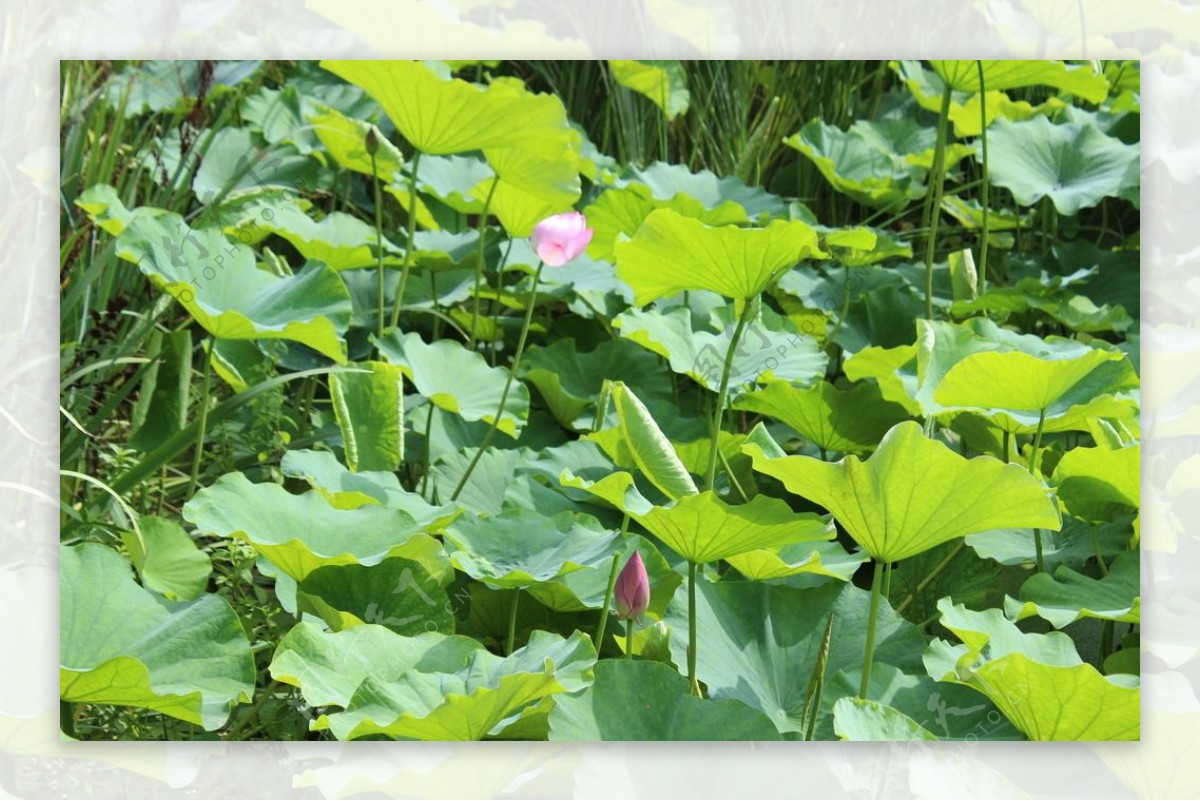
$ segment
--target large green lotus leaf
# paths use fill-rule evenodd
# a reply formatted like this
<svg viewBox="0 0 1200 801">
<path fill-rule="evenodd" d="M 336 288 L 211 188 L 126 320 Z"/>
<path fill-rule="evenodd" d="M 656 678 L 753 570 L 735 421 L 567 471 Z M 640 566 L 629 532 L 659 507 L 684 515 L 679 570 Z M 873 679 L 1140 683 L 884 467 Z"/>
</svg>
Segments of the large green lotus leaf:
<svg viewBox="0 0 1200 801">
<path fill-rule="evenodd" d="M 869 141 L 860 130 L 843 131 L 814 118 L 796 134 L 784 140 L 785 144 L 798 150 L 808 158 L 835 189 L 865 205 L 880 208 L 897 207 L 924 196 L 926 188 L 922 182 L 927 171 L 877 141 Z"/>
<path fill-rule="evenodd" d="M 835 734 L 843 741 L 936 741 L 940 739 L 907 715 L 891 706 L 874 701 L 842 696 L 835 704 L 833 709 Z"/>
<path fill-rule="evenodd" d="M 83 191 L 75 200 L 75 204 L 84 210 L 95 225 L 113 236 L 119 236 L 137 216 L 158 216 L 168 213 L 164 210 L 148 207 L 127 208 L 120 200 L 115 189 L 108 184 L 94 184 Z"/>
<path fill-rule="evenodd" d="M 719 176 L 708 169 L 692 172 L 686 165 L 658 161 L 644 168 L 632 170 L 632 178 L 618 178 L 614 185 L 634 185 L 634 181 L 649 188 L 655 200 L 676 201 L 687 198 L 699 201 L 705 209 L 716 211 L 732 203 L 741 206 L 749 220 L 761 220 L 778 217 L 788 217 L 789 208 L 783 199 L 757 186 L 751 186 L 735 176 Z M 804 220 L 814 225 L 815 220 Z M 710 225 L 716 223 L 705 219 Z"/>
<path fill-rule="evenodd" d="M 674 60 L 657 61 L 609 60 L 608 65 L 617 83 L 644 96 L 660 108 L 668 120 L 672 120 L 687 111 L 690 99 L 687 83 L 687 77 L 682 62 Z"/>
<path fill-rule="evenodd" d="M 606 340 L 588 352 L 578 352 L 575 339 L 561 339 L 548 346 L 530 346 L 522 361 L 521 377 L 535 386 L 556 418 L 564 427 L 580 430 L 591 429 L 595 415 L 595 406 L 605 379 L 624 381 L 636 388 L 640 395 L 663 400 L 673 397 L 669 374 L 654 355 L 626 340 Z"/>
<path fill-rule="evenodd" d="M 261 133 L 266 142 L 273 144 L 281 143 L 293 145 L 301 153 L 308 154 L 319 146 L 318 137 L 304 119 L 315 103 L 312 99 L 301 94 L 295 85 L 289 83 L 279 89 L 263 87 L 243 101 L 240 111 L 241 120 L 250 130 Z"/>
<path fill-rule="evenodd" d="M 784 380 L 772 380 L 763 387 L 736 400 L 732 407 L 762 414 L 784 423 L 825 451 L 859 453 L 873 449 L 891 426 L 909 417 L 903 408 L 883 400 L 877 387 L 868 383 L 858 384 L 847 390 L 840 390 L 824 380 L 809 389 L 798 388 Z"/>
<path fill-rule="evenodd" d="M 989 700 L 975 690 L 958 684 L 934 681 L 922 671 L 915 674 L 904 673 L 892 665 L 874 662 L 867 696 L 874 702 L 888 707 L 912 721 L 939 740 L 978 742 L 982 740 L 1020 740 L 1025 739 Z M 814 740 L 840 735 L 838 723 L 849 724 L 842 717 L 841 707 L 849 700 L 857 700 L 861 682 L 861 666 L 850 666 L 826 678 L 822 709 L 823 717 L 819 718 Z M 868 715 L 862 722 L 869 725 L 848 739 L 889 739 L 883 730 L 877 730 L 870 725 L 872 716 Z M 901 730 L 899 739 L 905 739 Z"/>
<path fill-rule="evenodd" d="M 748 503 L 736 506 L 725 503 L 712 491 L 682 497 L 671 506 L 657 507 L 650 504 L 637 490 L 629 473 L 616 472 L 594 483 L 577 477 L 565 471 L 562 481 L 565 486 L 584 489 L 624 512 L 679 555 L 697 564 L 717 561 L 746 552 L 830 538 L 831 533 L 823 520 L 813 514 L 795 512 L 783 501 L 758 494 Z"/>
<path fill-rule="evenodd" d="M 850 132 L 858 134 L 871 147 L 879 151 L 897 156 L 906 163 L 928 170 L 932 169 L 936 148 L 936 128 L 924 126 L 912 119 L 874 121 L 860 120 L 851 125 Z M 974 146 L 950 142 L 945 147 L 943 156 L 946 169 L 951 169 L 961 160 L 975 151 Z"/>
<path fill-rule="evenodd" d="M 144 586 L 161 594 L 171 601 L 192 601 L 203 593 L 212 570 L 211 559 L 177 523 L 166 518 L 151 516 L 141 516 L 138 522 L 140 532 L 122 532 L 122 540 L 129 552 L 130 558 Z"/>
<path fill-rule="evenodd" d="M 1088 560 L 1095 557 L 1094 534 L 1102 553 L 1109 557 L 1127 550 L 1134 535 L 1131 516 L 1126 515 L 1114 522 L 1094 527 L 1075 518 L 1065 517 L 1062 532 L 1042 531 L 1043 561 L 1047 570 L 1053 570 L 1060 564 L 1080 569 Z M 996 529 L 967 536 L 964 541 L 979 557 L 993 560 L 1003 565 L 1033 567 L 1036 563 L 1036 548 L 1032 529 Z"/>
<path fill-rule="evenodd" d="M 613 246 L 620 234 L 632 236 L 654 209 L 670 209 L 709 225 L 725 225 L 749 223 L 753 219 L 787 217 L 787 207 L 784 201 L 758 187 L 747 186 L 734 175 L 719 176 L 706 169 L 694 173 L 683 165 L 656 162 L 643 169 L 634 170 L 628 179 L 618 179 L 587 208 L 588 225 L 595 231 L 587 251 L 595 259 L 613 261 Z"/>
<path fill-rule="evenodd" d="M 564 108 L 555 96 L 528 93 L 518 82 L 499 81 L 486 88 L 457 79 L 445 80 L 423 63 L 415 61 L 326 61 L 321 66 L 366 91 L 378 102 L 408 142 L 425 154 L 447 155 L 491 148 L 506 148 L 531 143 L 548 151 L 572 140 L 574 135 L 564 136 L 560 129 L 566 126 Z"/>
<path fill-rule="evenodd" d="M 270 667 L 271 674 L 276 680 L 299 687 L 306 702 L 313 707 L 348 706 L 357 687 L 370 676 L 398 677 L 410 671 L 429 672 L 449 672 L 461 669 L 476 652 L 483 649 L 482 644 L 470 638 L 431 632 L 409 637 L 398 635 L 383 625 L 367 624 L 332 633 L 314 622 L 301 621 L 283 636 L 277 646 Z"/>
<path fill-rule="evenodd" d="M 689 290 L 709 290 L 739 301 L 746 301 L 758 295 L 786 269 L 805 259 L 827 257 L 819 248 L 816 232 L 803 222 L 776 220 L 763 228 L 713 227 L 668 209 L 657 209 L 647 216 L 631 240 L 617 242 L 614 247 L 619 277 L 635 290 L 635 305 L 644 306 L 654 299 Z"/>
<path fill-rule="evenodd" d="M 877 560 L 888 562 L 903 560 L 958 537 L 1003 526 L 1025 526 L 1058 530 L 1062 522 L 1050 492 L 1024 468 L 985 456 L 967 460 L 943 444 L 925 437 L 917 422 L 903 422 L 890 429 L 875 452 L 865 462 L 852 455 L 832 464 L 804 456 L 768 458 L 758 446 L 750 443 L 743 450 L 752 457 L 755 470 L 779 479 L 790 492 L 828 508 L 852 538 Z"/>
<path fill-rule="evenodd" d="M 996 119 L 1013 120 L 1026 120 L 1040 116 L 1052 116 L 1070 107 L 1069 103 L 1052 96 L 1036 106 L 1025 100 L 1014 100 L 1004 91 L 993 89 L 989 85 L 985 94 L 974 91 L 952 91 L 948 117 L 956 136 L 961 138 L 978 137 L 981 133 L 981 110 L 985 118 L 983 125 L 990 126 Z M 940 111 L 944 82 L 936 72 L 924 69 L 919 61 L 890 62 L 897 74 L 908 87 L 919 106 L 936 114 Z M 1009 62 L 1016 65 L 1022 62 Z"/>
<path fill-rule="evenodd" d="M 697 625 L 698 629 L 697 676 L 707 687 L 711 699 L 734 698 L 766 714 L 780 732 L 802 732 L 807 722 L 802 717 L 807 686 L 820 651 L 829 617 L 833 614 L 833 632 L 829 647 L 826 675 L 831 676 L 844 669 L 862 666 L 870 593 L 848 584 L 830 583 L 811 590 L 749 581 L 712 582 L 702 581 L 697 584 Z M 920 653 L 927 640 L 916 627 L 899 617 L 885 603 L 879 611 L 875 644 L 875 660 L 915 672 L 921 669 Z M 668 614 L 667 622 L 674 632 L 670 643 L 675 664 L 686 665 L 688 622 L 686 604 L 676 603 Z"/>
<path fill-rule="evenodd" d="M 401 369 L 393 365 L 380 362 L 365 362 L 360 365 L 363 370 L 334 374 L 330 379 L 330 394 L 336 419 L 341 432 L 346 460 L 351 470 L 384 471 L 395 470 L 403 459 L 404 435 L 404 408 L 403 379 Z"/>
<path fill-rule="evenodd" d="M 414 635 L 432 631 L 453 632 L 455 628 L 451 605 L 446 592 L 437 579 L 429 575 L 419 563 L 403 559 L 389 558 L 374 566 L 355 564 L 319 567 L 297 584 L 296 597 L 299 611 L 319 615 L 335 632 L 368 623 L 381 625 L 399 634 Z"/>
<path fill-rule="evenodd" d="M 346 347 L 342 337 L 350 320 L 352 309 L 347 289 L 334 271 L 324 264 L 310 263 L 295 276 L 277 277 L 256 267 L 254 253 L 247 246 L 232 242 L 215 229 L 191 229 L 178 214 L 166 213 L 155 215 L 135 214 L 116 241 L 117 256 L 136 265 L 159 288 L 178 300 L 208 332 L 218 339 L 254 339 L 277 338 L 298 341 L 339 362 L 345 362 Z"/>
<path fill-rule="evenodd" d="M 672 444 L 659 427 L 651 413 L 630 389 L 621 382 L 615 382 L 611 389 L 611 398 L 617 412 L 619 429 L 625 453 L 648 479 L 671 500 L 678 500 L 686 496 L 697 494 L 698 490 L 691 476 L 679 457 Z"/>
<path fill-rule="evenodd" d="M 579 134 L 569 126 L 562 102 L 554 95 L 529 93 L 517 79 L 499 78 L 484 88 L 456 79 L 444 80 L 419 61 L 323 61 L 321 65 L 348 81 L 365 89 L 382 107 L 407 140 L 422 153 L 445 155 L 481 150 L 499 179 L 490 208 L 512 236 L 527 236 L 542 218 L 569 209 L 579 197 Z"/>
<path fill-rule="evenodd" d="M 664 199 L 655 197 L 652 188 L 640 183 L 631 183 L 624 187 L 605 190 L 586 210 L 587 221 L 594 233 L 587 252 L 593 258 L 611 262 L 615 260 L 614 248 L 621 236 L 632 237 L 647 217 L 655 210 L 665 208 L 714 226 L 750 222 L 744 207 L 731 200 L 722 201 L 714 207 L 708 207 L 700 200 L 682 192 Z"/>
<path fill-rule="evenodd" d="M 979 84 L 979 62 L 972 60 L 930 60 L 930 65 L 936 74 L 955 91 L 976 92 L 981 90 L 1005 90 L 1040 85 L 1050 86 L 1080 97 L 1096 105 L 1107 98 L 1110 84 L 1103 74 L 1095 72 L 1090 65 L 1069 65 L 1061 61 L 1033 60 L 982 60 L 984 87 Z"/>
<path fill-rule="evenodd" d="M 231 606 L 217 595 L 207 595 L 188 603 L 168 603 L 134 583 L 129 566 L 116 552 L 97 544 L 87 543 L 60 549 L 60 699 L 73 703 L 115 704 L 152 710 L 214 730 L 224 724 L 234 704 L 250 701 L 254 690 L 255 667 L 246 633 Z"/>
<path fill-rule="evenodd" d="M 1053 124 L 1043 116 L 1020 122 L 997 121 L 988 133 L 990 170 L 989 177 L 993 184 L 1009 189 L 1019 204 L 1029 207 L 1048 195 L 1059 213 L 1073 217 L 1080 209 L 1093 207 L 1106 197 L 1118 196 L 1139 186 L 1139 148 L 1106 135 L 1096 125 L 1079 123 Z"/>
<path fill-rule="evenodd" d="M 960 325 L 918 320 L 917 387 L 913 395 L 926 415 L 970 411 L 987 417 L 992 423 L 1013 433 L 1034 433 L 1044 410 L 1046 431 L 1086 430 L 1089 417 L 1126 418 L 1137 415 L 1137 402 L 1127 396 L 1140 382 L 1124 353 L 1057 337 L 1044 338 L 1005 331 L 989 320 L 977 318 Z"/>
<path fill-rule="evenodd" d="M 529 644 L 502 659 L 481 648 L 470 653 L 465 664 L 455 669 L 428 670 L 419 665 L 401 672 L 375 660 L 372 671 L 355 688 L 343 711 L 326 713 L 311 724 L 314 729 L 329 729 L 339 740 L 377 734 L 409 740 L 481 740 L 495 728 L 512 723 L 509 719 L 525 711 L 545 716 L 545 706 L 533 710 L 529 707 L 549 695 L 577 691 L 590 684 L 595 655 L 591 640 L 578 631 L 567 640 L 549 632 L 536 631 L 529 635 Z M 437 637 L 437 634 L 422 634 L 421 638 Z"/>
<path fill-rule="evenodd" d="M 613 323 L 622 336 L 667 359 L 674 372 L 686 375 L 713 392 L 717 392 L 734 328 L 728 326 L 720 333 L 694 329 L 691 311 L 683 306 L 665 312 L 631 309 L 620 315 Z M 788 320 L 765 309 L 762 315 L 748 324 L 734 354 L 728 389 L 731 394 L 737 395 L 756 382 L 776 378 L 798 385 L 810 385 L 823 378 L 827 368 L 827 356 L 813 337 L 795 332 Z"/>
<path fill-rule="evenodd" d="M 611 567 L 611 555 L 608 560 L 600 562 L 593 567 L 585 567 L 561 574 L 555 578 L 528 587 L 527 592 L 545 607 L 557 612 L 571 612 L 602 608 L 605 598 Z M 650 600 L 645 614 L 652 618 L 661 618 L 682 580 L 681 574 L 675 571 L 649 540 L 639 536 L 629 536 L 616 541 L 612 547 L 620 565 L 624 565 L 635 551 L 640 553 L 647 571 L 650 590 Z"/>
<path fill-rule="evenodd" d="M 1059 567 L 1052 576 L 1047 573 L 1037 573 L 1025 581 L 1018 594 L 1019 600 L 1006 596 L 1004 607 L 1006 615 L 1013 620 L 1020 620 L 1037 615 L 1048 621 L 1058 630 L 1082 618 L 1092 618 L 1140 624 L 1140 559 L 1137 551 L 1119 554 L 1109 567 L 1107 575 L 1096 578 L 1084 575 L 1064 566 Z"/>
<path fill-rule="evenodd" d="M 1102 523 L 1130 509 L 1138 509 L 1140 505 L 1140 445 L 1116 449 L 1100 448 L 1074 448 L 1062 456 L 1055 468 L 1052 480 L 1057 489 L 1058 496 L 1070 514 L 1092 523 Z"/>
<path fill-rule="evenodd" d="M 861 564 L 870 558 L 863 550 L 850 554 L 836 541 L 823 542 L 803 542 L 772 549 L 761 549 L 728 557 L 727 562 L 745 577 L 757 581 L 766 581 L 804 574 L 809 574 L 849 581 Z M 834 533 L 831 522 L 826 524 L 831 537 Z M 817 519 L 806 523 L 812 527 L 819 525 Z"/>
<path fill-rule="evenodd" d="M 1032 740 L 1138 740 L 1140 727 L 1140 693 L 1137 678 L 1129 675 L 1105 676 L 1081 660 L 1071 639 L 1063 633 L 1025 634 L 996 608 L 976 613 L 943 599 L 938 603 L 942 624 L 964 642 L 955 646 L 943 640 L 934 640 L 923 657 L 931 678 L 965 684 L 987 695 L 1017 728 Z"/>
<path fill-rule="evenodd" d="M 279 467 L 285 476 L 302 479 L 321 494 L 330 505 L 338 509 L 355 509 L 365 505 L 377 504 L 406 513 L 420 526 L 434 531 L 457 516 L 458 510 L 452 506 L 432 506 L 418 494 L 404 489 L 395 473 L 384 471 L 365 471 L 353 472 L 339 462 L 333 453 L 327 451 L 298 450 L 285 452 Z"/>
<path fill-rule="evenodd" d="M 368 175 L 377 175 L 382 184 L 387 184 L 397 177 L 403 168 L 404 160 L 400 150 L 388 140 L 379 128 L 365 121 L 349 117 L 329 106 L 315 104 L 313 110 L 307 117 L 308 122 L 333 160 L 339 167 Z M 366 149 L 367 134 L 374 132 L 377 143 L 373 169 L 371 156 Z"/>
<path fill-rule="evenodd" d="M 329 171 L 321 172 L 319 160 L 301 151 L 297 146 L 285 143 L 263 146 L 263 140 L 247 127 L 227 127 L 215 131 L 208 142 L 192 180 L 191 187 L 197 199 L 204 205 L 215 204 L 225 198 L 234 198 L 274 191 L 294 192 L 299 186 L 310 192 L 330 188 L 332 175 Z M 180 175 L 185 178 L 188 173 L 185 169 Z"/>
<path fill-rule="evenodd" d="M 717 700 L 697 698 L 689 694 L 687 680 L 668 666 L 657 662 L 608 659 L 596 662 L 594 683 L 582 692 L 557 699 L 549 718 L 549 739 L 553 741 L 704 741 L 779 740 L 779 734 L 768 718 L 740 701 L 731 699 Z"/>
<path fill-rule="evenodd" d="M 294 496 L 276 483 L 252 484 L 241 472 L 223 475 L 212 485 L 203 489 L 184 505 L 183 516 L 203 533 L 243 539 L 294 580 L 301 581 L 320 566 L 356 564 L 373 566 L 392 556 L 414 560 L 441 581 L 450 571 L 447 557 L 439 542 L 426 534 L 412 516 L 404 512 L 370 504 L 353 509 L 336 509 L 316 490 Z"/>
<path fill-rule="evenodd" d="M 242 207 L 238 220 L 224 229 L 231 238 L 252 241 L 266 234 L 275 234 L 287 241 L 305 258 L 324 263 L 336 271 L 377 266 L 376 252 L 377 236 L 374 227 L 351 215 L 341 212 L 330 213 L 319 221 L 313 219 L 294 201 L 260 198 L 249 202 Z M 401 251 L 384 237 L 383 244 L 385 253 L 393 257 Z"/>
<path fill-rule="evenodd" d="M 496 516 L 485 517 L 469 514 L 458 518 L 445 528 L 444 537 L 452 564 L 459 570 L 495 589 L 525 588 L 537 583 L 554 580 L 579 569 L 609 563 L 617 544 L 617 533 L 603 528 L 592 518 L 567 512 L 549 518 L 529 509 L 509 509 Z"/>
<path fill-rule="evenodd" d="M 392 331 L 376 343 L 387 361 L 399 366 L 420 393 L 441 409 L 454 413 L 468 421 L 481 421 L 490 424 L 494 421 L 507 378 L 504 368 L 490 368 L 482 354 L 470 351 L 458 342 L 446 339 L 427 344 L 416 331 L 404 334 Z M 523 383 L 514 380 L 507 397 L 496 429 L 516 439 L 524 426 L 529 414 L 529 392 Z"/>
</svg>

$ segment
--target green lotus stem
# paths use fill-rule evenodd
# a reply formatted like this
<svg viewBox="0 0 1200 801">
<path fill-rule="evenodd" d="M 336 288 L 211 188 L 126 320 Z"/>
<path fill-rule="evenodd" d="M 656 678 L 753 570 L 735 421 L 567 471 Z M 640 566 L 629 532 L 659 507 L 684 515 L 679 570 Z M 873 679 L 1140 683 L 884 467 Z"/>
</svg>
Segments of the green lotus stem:
<svg viewBox="0 0 1200 801">
<path fill-rule="evenodd" d="M 688 668 L 688 677 L 691 694 L 696 697 L 701 697 L 697 676 L 697 604 L 696 600 L 697 564 L 689 561 L 688 589 L 689 605 L 688 609 L 689 621 L 689 637 L 687 654 Z"/>
<path fill-rule="evenodd" d="M 866 700 L 868 694 L 870 677 L 872 666 L 878 614 L 879 603 L 881 595 L 882 564 L 876 561 L 874 565 L 866 637 L 866 641 L 859 695 L 860 699 Z"/>
<path fill-rule="evenodd" d="M 1003 434 L 1003 460 L 1006 464 L 1010 462 L 1010 454 L 1011 432 L 1006 430 Z"/>
<path fill-rule="evenodd" d="M 717 396 L 716 407 L 713 417 L 710 451 L 706 469 L 705 490 L 713 490 L 719 446 L 719 434 L 722 429 L 728 385 L 732 369 L 734 353 L 751 316 L 755 299 L 746 300 L 727 350 Z"/>
<path fill-rule="evenodd" d="M 611 607 L 615 584 L 619 571 L 621 553 L 614 553 L 609 577 L 606 586 L 606 590 L 600 616 L 598 627 L 594 637 L 594 643 L 595 651 L 599 654 L 605 633 Z M 624 518 L 628 522 L 628 514 Z"/>
<path fill-rule="evenodd" d="M 989 179 L 985 80 L 982 60 L 976 60 L 979 84 L 980 100 L 980 114 L 982 157 L 982 210 L 980 260 L 977 276 L 977 295 L 982 296 L 986 289 L 986 275 L 989 240 Z"/>
<path fill-rule="evenodd" d="M 492 183 L 485 200 L 479 221 L 478 230 L 478 260 L 474 273 L 473 304 L 468 346 L 471 350 L 475 350 L 480 309 L 480 288 L 484 266 L 487 220 L 492 199 L 499 182 L 497 177 Z"/>
<path fill-rule="evenodd" d="M 508 626 L 505 655 L 511 655 L 514 649 L 516 625 L 517 620 L 518 604 L 521 590 L 519 588 L 514 591 L 511 605 L 510 605 Z"/>
<path fill-rule="evenodd" d="M 432 422 L 435 408 L 432 403 L 427 403 L 428 409 L 426 424 L 424 429 L 425 453 L 425 461 L 420 490 L 421 497 L 427 499 L 427 489 L 431 466 L 431 452 L 430 441 Z"/>
<path fill-rule="evenodd" d="M 205 359 L 202 377 L 201 405 L 199 412 L 199 418 L 189 484 L 186 496 L 191 497 L 197 485 L 205 441 L 209 406 L 210 402 L 210 380 L 213 357 L 216 341 L 215 337 L 210 343 Z"/>
<path fill-rule="evenodd" d="M 933 264 L 944 184 L 944 160 L 947 134 L 946 130 L 952 92 L 950 85 L 947 81 L 944 86 L 937 128 L 937 137 L 932 174 L 934 194 L 930 209 L 928 231 L 926 243 L 925 268 L 926 319 L 933 320 Z"/>
<path fill-rule="evenodd" d="M 376 154 L 373 150 L 370 154 L 371 162 L 374 193 L 378 283 L 377 312 L 377 335 L 382 339 L 384 332 L 385 304 L 385 275 L 383 259 L 382 210 L 382 201 L 376 159 Z"/>
<path fill-rule="evenodd" d="M 394 328 L 398 326 L 400 313 L 403 303 L 404 293 L 412 261 L 412 255 L 415 248 L 414 241 L 416 230 L 416 220 L 418 199 L 417 194 L 417 177 L 421 151 L 415 150 L 409 173 L 409 202 L 406 245 L 400 280 L 394 301 L 390 325 Z"/>
<path fill-rule="evenodd" d="M 829 652 L 831 648 L 834 614 L 831 612 L 828 618 L 817 659 L 806 690 L 802 719 L 807 720 L 804 736 L 804 741 L 811 741 L 814 737 L 824 686 L 824 679 L 827 668 Z"/>
<path fill-rule="evenodd" d="M 1039 472 L 1041 451 L 1041 444 L 1045 420 L 1045 409 L 1041 409 L 1038 426 L 1035 435 L 1031 457 L 1030 471 L 1039 482 L 1042 480 Z M 1037 572 L 1045 572 L 1043 552 L 1042 532 L 1040 528 L 1034 528 Z"/>
<path fill-rule="evenodd" d="M 457 484 L 450 498 L 452 502 L 458 498 L 468 479 L 492 441 L 502 416 L 509 392 L 523 355 L 537 297 L 537 289 L 544 263 L 539 260 L 534 276 L 527 305 L 525 317 L 516 349 L 493 421 L 481 444 Z"/>
<path fill-rule="evenodd" d="M 632 618 L 626 619 L 626 641 L 625 656 L 627 660 L 632 660 L 633 656 L 633 630 L 634 622 Z"/>
<path fill-rule="evenodd" d="M 882 594 L 890 602 L 890 588 L 893 563 L 887 561 L 884 565 L 884 570 Z"/>
</svg>

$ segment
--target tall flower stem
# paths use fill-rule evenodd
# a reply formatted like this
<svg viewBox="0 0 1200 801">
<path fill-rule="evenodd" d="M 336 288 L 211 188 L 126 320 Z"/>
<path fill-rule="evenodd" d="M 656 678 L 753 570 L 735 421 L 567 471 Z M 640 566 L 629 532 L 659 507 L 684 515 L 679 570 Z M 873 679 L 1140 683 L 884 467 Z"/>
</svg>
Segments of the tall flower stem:
<svg viewBox="0 0 1200 801">
<path fill-rule="evenodd" d="M 594 638 L 593 643 L 598 655 L 600 650 L 606 630 L 608 618 L 609 618 L 614 589 L 620 566 L 620 552 L 616 552 L 613 556 L 610 574 L 608 578 L 604 600 L 601 610 L 599 623 Z"/>
<path fill-rule="evenodd" d="M 948 82 L 944 86 L 937 128 L 937 136 L 932 174 L 931 175 L 933 196 L 929 216 L 928 232 L 926 242 L 925 265 L 926 270 L 925 279 L 925 318 L 933 320 L 933 262 L 937 237 L 938 224 L 941 216 L 940 205 L 942 200 L 944 184 L 944 162 L 947 134 L 947 121 L 951 100 L 952 91 Z"/>
<path fill-rule="evenodd" d="M 412 255 L 415 249 L 416 220 L 418 199 L 417 194 L 417 180 L 421 151 L 417 150 L 414 154 L 409 173 L 409 201 L 405 251 L 400 280 L 394 301 L 390 324 L 394 329 L 398 324 L 408 277 L 412 262 Z"/>
<path fill-rule="evenodd" d="M 989 183 L 986 98 L 986 90 L 983 63 L 980 59 L 976 61 L 979 85 L 982 158 L 982 179 L 981 196 L 982 210 L 980 259 L 977 276 L 977 295 L 983 296 L 986 289 L 986 277 L 989 240 Z"/>
<path fill-rule="evenodd" d="M 490 445 L 500 422 L 514 377 L 518 371 L 524 351 L 537 297 L 537 289 L 544 263 L 539 261 L 533 280 L 527 305 L 525 317 L 516 349 L 493 421 L 481 444 L 457 484 L 450 498 L 451 502 L 457 500 L 469 477 Z"/>
<path fill-rule="evenodd" d="M 206 432 L 210 399 L 210 382 L 216 339 L 210 340 L 204 364 L 197 434 L 187 494 L 188 498 L 194 493 L 198 480 L 206 436 Z"/>
<path fill-rule="evenodd" d="M 1034 440 L 1031 458 L 1030 471 L 1038 481 L 1042 481 L 1040 471 L 1041 444 L 1045 420 L 1045 409 L 1040 412 L 1039 421 Z M 1040 528 L 1034 529 L 1037 571 L 1045 572 L 1043 552 L 1042 532 Z"/>
<path fill-rule="evenodd" d="M 732 370 L 734 355 L 739 342 L 753 312 L 756 298 L 745 300 L 726 353 L 713 416 L 710 448 L 705 480 L 705 490 L 713 490 L 720 444 L 719 434 L 722 429 L 729 381 Z M 699 564 L 689 562 L 689 599 L 688 614 L 689 620 L 688 675 L 692 694 L 700 698 L 700 692 L 696 674 L 698 639 L 697 632 L 697 617 L 696 586 Z"/>
<path fill-rule="evenodd" d="M 594 639 L 595 651 L 599 654 L 603 641 L 611 608 L 615 585 L 619 572 L 621 552 L 617 551 L 613 556 L 613 560 L 608 579 L 598 627 Z M 620 532 L 622 542 L 627 533 L 630 522 L 629 514 L 624 514 Z"/>
<path fill-rule="evenodd" d="M 499 180 L 494 179 L 485 200 L 479 220 L 478 231 L 478 249 L 477 262 L 474 273 L 473 302 L 471 323 L 468 346 L 471 350 L 475 349 L 477 338 L 480 309 L 480 292 L 482 276 L 484 269 L 487 223 L 491 202 Z"/>
<path fill-rule="evenodd" d="M 382 205 L 381 193 L 377 169 L 376 154 L 373 149 L 370 154 L 371 161 L 374 195 L 378 282 L 377 293 L 377 335 L 382 339 L 385 326 L 385 274 L 383 262 Z"/>
<path fill-rule="evenodd" d="M 883 572 L 883 565 L 877 560 L 874 565 L 868 620 L 867 624 L 866 641 L 859 695 L 860 699 L 867 700 L 875 641 L 879 603 L 882 592 L 881 584 Z"/>
<path fill-rule="evenodd" d="M 697 642 L 696 589 L 698 566 L 695 562 L 689 562 L 688 586 L 689 608 L 689 641 L 687 653 L 688 671 L 688 677 L 691 694 L 697 697 L 701 697 L 697 676 Z"/>
<path fill-rule="evenodd" d="M 746 326 L 753 312 L 754 300 L 747 300 L 739 317 L 725 357 L 722 374 L 717 394 L 716 405 L 713 417 L 711 441 L 704 488 L 711 490 L 715 482 L 715 474 L 720 444 L 719 434 L 722 429 L 729 381 L 732 370 L 734 354 Z"/>
<path fill-rule="evenodd" d="M 634 623 L 633 618 L 628 618 L 626 621 L 626 641 L 625 656 L 627 660 L 632 660 L 633 656 L 633 631 Z"/>
</svg>

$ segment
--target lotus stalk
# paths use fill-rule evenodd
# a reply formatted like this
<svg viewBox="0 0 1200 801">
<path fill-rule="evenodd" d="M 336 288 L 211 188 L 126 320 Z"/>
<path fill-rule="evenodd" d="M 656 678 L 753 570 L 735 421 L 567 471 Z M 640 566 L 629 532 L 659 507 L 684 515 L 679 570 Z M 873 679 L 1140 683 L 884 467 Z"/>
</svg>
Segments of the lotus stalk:
<svg viewBox="0 0 1200 801">
<path fill-rule="evenodd" d="M 569 212 L 547 218 L 536 226 L 531 237 L 531 241 L 539 259 L 530 287 L 525 316 L 518 342 L 493 421 L 481 444 L 453 490 L 450 501 L 457 500 L 471 474 L 490 445 L 499 425 L 511 387 L 523 357 L 537 297 L 537 289 L 544 266 L 559 267 L 581 255 L 591 240 L 594 231 L 587 227 L 584 215 L 577 212 Z"/>
</svg>

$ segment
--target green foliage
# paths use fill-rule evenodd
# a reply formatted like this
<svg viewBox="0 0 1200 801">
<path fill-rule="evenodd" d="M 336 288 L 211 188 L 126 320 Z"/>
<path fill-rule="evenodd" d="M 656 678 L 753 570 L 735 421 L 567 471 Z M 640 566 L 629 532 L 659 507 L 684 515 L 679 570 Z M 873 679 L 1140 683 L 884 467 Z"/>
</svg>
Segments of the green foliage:
<svg viewBox="0 0 1200 801">
<path fill-rule="evenodd" d="M 1139 79 L 1135 63 L 1062 61 L 270 62 L 64 62 L 61 74 L 61 496 L 63 733 L 79 739 L 772 740 L 1128 739 L 1138 736 L 1140 626 Z M 546 216 L 578 210 L 594 232 L 586 253 L 562 266 L 543 265 L 529 234 Z M 646 567 L 650 604 L 635 621 L 618 620 L 609 582 L 636 552 Z"/>
</svg>

